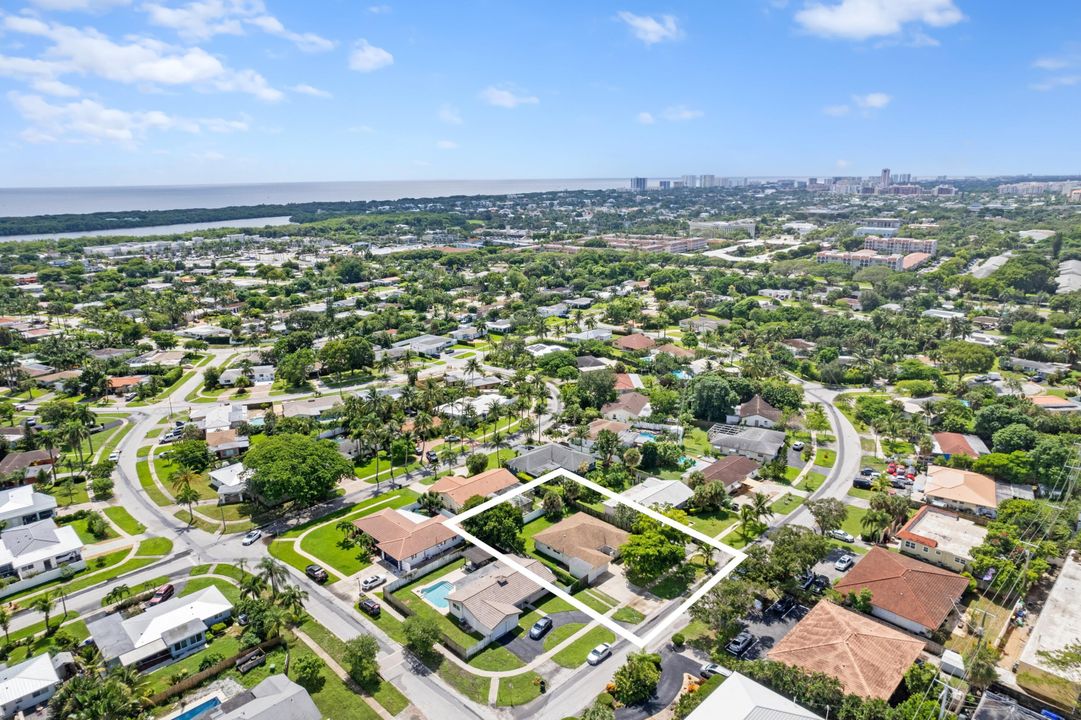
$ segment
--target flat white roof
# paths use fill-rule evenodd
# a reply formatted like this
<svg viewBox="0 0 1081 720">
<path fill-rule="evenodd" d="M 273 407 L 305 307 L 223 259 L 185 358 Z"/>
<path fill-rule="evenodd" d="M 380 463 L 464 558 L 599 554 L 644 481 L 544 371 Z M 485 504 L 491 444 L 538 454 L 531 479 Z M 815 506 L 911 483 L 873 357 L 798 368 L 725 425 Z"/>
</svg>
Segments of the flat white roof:
<svg viewBox="0 0 1081 720">
<path fill-rule="evenodd" d="M 1050 592 L 1021 654 L 1021 661 L 1056 676 L 1065 678 L 1075 682 L 1081 682 L 1081 669 L 1062 670 L 1051 665 L 1038 654 L 1042 652 L 1056 652 L 1081 641 L 1081 604 L 1077 600 L 1081 595 L 1081 563 L 1072 551 L 1068 556 L 1059 575 Z"/>
<path fill-rule="evenodd" d="M 928 505 L 926 510 L 920 514 L 918 519 L 907 528 L 912 533 L 935 540 L 939 548 L 960 557 L 971 558 L 971 550 L 984 542 L 987 532 L 986 528 L 956 514 L 942 511 Z"/>
<path fill-rule="evenodd" d="M 32 485 L 25 485 L 0 491 L 0 519 L 4 519 L 25 513 L 32 510 L 40 511 L 57 508 L 57 501 L 53 496 L 35 492 Z"/>
</svg>

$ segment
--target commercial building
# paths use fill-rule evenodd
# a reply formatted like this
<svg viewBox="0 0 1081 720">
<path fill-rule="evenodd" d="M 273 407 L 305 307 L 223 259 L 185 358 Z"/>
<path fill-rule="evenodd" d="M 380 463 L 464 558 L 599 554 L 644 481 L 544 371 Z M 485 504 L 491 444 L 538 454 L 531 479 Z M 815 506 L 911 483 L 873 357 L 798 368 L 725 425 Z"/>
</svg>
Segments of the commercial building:
<svg viewBox="0 0 1081 720">
<path fill-rule="evenodd" d="M 879 254 L 873 249 L 866 248 L 856 251 L 844 251 L 824 250 L 816 253 L 816 263 L 841 263 L 857 269 L 880 266 L 897 271 L 906 271 L 915 269 L 926 262 L 931 256 L 927 253 L 891 254 L 885 255 Z"/>
<path fill-rule="evenodd" d="M 956 572 L 962 572 L 971 564 L 972 550 L 983 543 L 987 532 L 985 527 L 978 525 L 971 520 L 949 511 L 930 506 L 924 506 L 897 533 L 901 553 L 917 558 L 921 561 L 941 566 Z"/>
<path fill-rule="evenodd" d="M 227 621 L 232 615 L 233 606 L 216 586 L 211 586 L 186 596 L 173 598 L 125 620 L 118 612 L 87 623 L 87 627 L 107 667 L 130 666 L 143 670 L 191 655 L 206 646 L 206 634 L 213 625 Z"/>
</svg>

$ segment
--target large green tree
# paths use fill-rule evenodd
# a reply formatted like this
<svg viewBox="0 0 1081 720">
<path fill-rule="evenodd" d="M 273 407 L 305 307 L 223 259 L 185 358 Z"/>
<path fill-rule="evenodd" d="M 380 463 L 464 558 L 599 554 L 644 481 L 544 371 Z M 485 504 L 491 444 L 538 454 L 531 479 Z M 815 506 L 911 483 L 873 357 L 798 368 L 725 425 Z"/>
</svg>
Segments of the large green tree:
<svg viewBox="0 0 1081 720">
<path fill-rule="evenodd" d="M 310 505 L 326 498 L 342 478 L 353 477 L 353 465 L 328 441 L 315 439 L 310 436 L 286 433 L 269 437 L 252 448 L 245 457 L 245 465 L 252 470 L 250 487 L 256 497 L 266 504 L 273 505 L 291 499 L 303 506 Z"/>
</svg>

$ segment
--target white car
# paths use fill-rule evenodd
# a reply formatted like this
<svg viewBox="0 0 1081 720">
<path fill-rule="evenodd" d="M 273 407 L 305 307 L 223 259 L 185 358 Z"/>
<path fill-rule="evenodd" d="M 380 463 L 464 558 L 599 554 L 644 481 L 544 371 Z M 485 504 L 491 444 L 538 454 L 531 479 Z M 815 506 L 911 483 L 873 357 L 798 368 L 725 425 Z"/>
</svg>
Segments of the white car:
<svg viewBox="0 0 1081 720">
<path fill-rule="evenodd" d="M 587 663 L 590 665 L 597 665 L 611 655 L 611 643 L 602 643 L 591 650 L 587 658 Z"/>
<path fill-rule="evenodd" d="M 120 451 L 114 451 L 109 455 L 108 460 L 112 462 L 117 462 L 120 457 Z"/>
<path fill-rule="evenodd" d="M 798 441 L 792 444 L 792 449 L 796 451 L 802 451 L 805 446 L 804 442 Z"/>
<path fill-rule="evenodd" d="M 840 529 L 834 529 L 827 534 L 834 539 L 849 543 L 855 542 L 855 538 L 849 533 Z"/>
<path fill-rule="evenodd" d="M 373 575 L 363 580 L 361 584 L 362 590 L 367 591 L 380 585 L 385 582 L 385 577 L 381 575 Z"/>
<path fill-rule="evenodd" d="M 249 546 L 258 541 L 262 536 L 262 530 L 256 529 L 247 533 L 244 537 L 242 543 L 245 546 Z"/>
<path fill-rule="evenodd" d="M 844 555 L 835 562 L 834 566 L 835 570 L 843 572 L 849 570 L 854 564 L 854 558 L 850 555 Z"/>
</svg>

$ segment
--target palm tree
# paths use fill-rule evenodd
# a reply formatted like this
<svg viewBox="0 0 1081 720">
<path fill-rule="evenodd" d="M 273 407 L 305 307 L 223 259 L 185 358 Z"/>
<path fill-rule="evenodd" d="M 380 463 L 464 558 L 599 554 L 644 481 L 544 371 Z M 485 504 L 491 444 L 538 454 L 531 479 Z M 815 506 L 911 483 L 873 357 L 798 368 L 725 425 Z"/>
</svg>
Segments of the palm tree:
<svg viewBox="0 0 1081 720">
<path fill-rule="evenodd" d="M 880 542 L 884 536 L 891 523 L 891 517 L 885 512 L 878 510 L 869 510 L 861 520 L 861 526 L 867 534 L 875 538 L 875 542 Z"/>
<path fill-rule="evenodd" d="M 9 627 L 11 618 L 9 612 L 4 608 L 0 608 L 0 627 L 4 631 L 6 643 L 10 644 Z"/>
<path fill-rule="evenodd" d="M 985 690 L 993 683 L 998 680 L 996 665 L 999 657 L 999 652 L 981 640 L 965 660 L 965 666 L 968 672 L 967 679 L 970 685 L 980 690 Z"/>
<path fill-rule="evenodd" d="M 71 420 L 65 423 L 61 429 L 62 434 L 67 445 L 78 455 L 80 467 L 85 466 L 84 455 L 81 445 L 83 440 L 89 438 L 90 434 L 87 427 L 76 421 Z"/>
<path fill-rule="evenodd" d="M 47 634 L 49 630 L 49 625 L 50 615 L 54 605 L 54 599 L 51 592 L 47 592 L 34 599 L 31 605 L 31 608 L 44 614 L 44 623 Z"/>
<path fill-rule="evenodd" d="M 277 597 L 286 580 L 288 577 L 288 573 L 282 565 L 269 557 L 264 557 L 259 563 L 258 567 L 259 571 L 259 577 L 270 587 L 273 596 Z"/>
<path fill-rule="evenodd" d="M 304 603 L 308 598 L 308 592 L 295 585 L 289 584 L 281 593 L 277 599 L 278 605 L 291 613 L 294 618 L 299 618 L 304 609 Z"/>
<path fill-rule="evenodd" d="M 282 629 L 288 626 L 288 621 L 282 608 L 276 605 L 270 605 L 266 609 L 263 615 L 263 619 L 264 627 L 268 637 L 280 637 Z M 290 663 L 290 650 L 288 642 L 285 638 L 282 638 L 286 652 L 286 656 L 284 672 L 287 676 Z"/>
<path fill-rule="evenodd" d="M 126 584 L 120 584 L 113 588 L 104 598 L 107 604 L 112 604 L 120 602 L 131 595 L 131 588 Z"/>
<path fill-rule="evenodd" d="M 245 573 L 239 584 L 240 588 L 240 592 L 243 597 L 259 598 L 266 589 L 266 583 L 263 578 L 257 575 Z"/>
<path fill-rule="evenodd" d="M 193 506 L 194 502 L 199 501 L 201 496 L 197 490 L 189 485 L 183 487 L 175 494 L 175 500 L 180 504 L 188 505 L 189 513 L 189 526 L 194 523 L 194 519 Z"/>
<path fill-rule="evenodd" d="M 752 497 L 751 507 L 754 518 L 756 522 L 761 523 L 766 519 L 773 517 L 774 513 L 770 507 L 770 496 L 760 492 L 756 492 Z"/>
<path fill-rule="evenodd" d="M 755 512 L 753 506 L 744 504 L 740 507 L 739 514 L 739 519 L 740 531 L 746 541 L 750 541 L 750 530 L 756 523 Z"/>
</svg>

